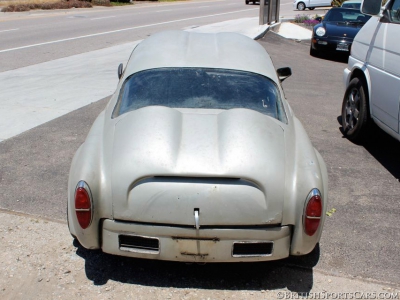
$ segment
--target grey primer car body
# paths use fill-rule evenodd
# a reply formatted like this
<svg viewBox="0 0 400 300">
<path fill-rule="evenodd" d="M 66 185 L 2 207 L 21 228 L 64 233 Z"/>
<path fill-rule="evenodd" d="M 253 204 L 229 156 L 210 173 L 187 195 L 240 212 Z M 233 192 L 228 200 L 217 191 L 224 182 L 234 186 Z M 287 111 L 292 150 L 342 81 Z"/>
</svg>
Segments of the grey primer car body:
<svg viewBox="0 0 400 300">
<path fill-rule="evenodd" d="M 242 35 L 231 33 L 210 34 L 169 31 L 152 35 L 134 49 L 110 102 L 94 123 L 86 139 L 73 158 L 68 185 L 68 220 L 70 232 L 86 248 L 124 256 L 175 261 L 222 262 L 258 261 L 281 259 L 293 255 L 303 255 L 312 251 L 320 239 L 327 205 L 327 171 L 323 159 L 313 147 L 304 129 L 284 98 L 282 87 L 269 55 L 258 43 Z M 312 197 L 320 199 L 321 212 L 306 217 L 306 207 Z M 306 233 L 305 224 L 309 221 L 319 225 L 311 236 Z M 79 216 L 86 220 L 85 229 L 80 225 Z M 81 197 L 87 200 L 86 205 L 79 204 Z"/>
</svg>

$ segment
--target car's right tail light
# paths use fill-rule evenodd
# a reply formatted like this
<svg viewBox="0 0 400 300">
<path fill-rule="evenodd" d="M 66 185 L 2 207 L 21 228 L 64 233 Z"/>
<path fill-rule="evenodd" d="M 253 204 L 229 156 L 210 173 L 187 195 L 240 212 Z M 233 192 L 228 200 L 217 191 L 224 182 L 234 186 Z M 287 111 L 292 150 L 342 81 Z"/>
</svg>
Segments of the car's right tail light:
<svg viewBox="0 0 400 300">
<path fill-rule="evenodd" d="M 313 189 L 309 194 L 306 200 L 305 205 L 303 217 L 303 223 L 304 231 L 308 236 L 313 236 L 319 227 L 322 215 L 322 200 L 321 195 L 318 189 Z"/>
<path fill-rule="evenodd" d="M 77 186 L 75 192 L 75 210 L 78 222 L 82 229 L 86 229 L 91 224 L 92 218 L 92 201 L 90 189 L 85 181 L 80 181 Z"/>
</svg>

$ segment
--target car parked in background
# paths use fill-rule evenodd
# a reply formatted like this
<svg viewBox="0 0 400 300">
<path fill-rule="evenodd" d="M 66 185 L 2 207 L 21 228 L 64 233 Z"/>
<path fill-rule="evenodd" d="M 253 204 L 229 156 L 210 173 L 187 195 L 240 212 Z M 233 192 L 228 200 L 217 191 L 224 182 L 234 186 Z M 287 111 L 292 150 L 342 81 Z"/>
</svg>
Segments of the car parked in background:
<svg viewBox="0 0 400 300">
<path fill-rule="evenodd" d="M 341 7 L 345 8 L 349 8 L 358 9 L 359 11 L 361 4 L 362 0 L 350 0 L 343 2 L 341 6 Z"/>
<path fill-rule="evenodd" d="M 310 48 L 310 55 L 316 56 L 321 52 L 332 52 L 349 54 L 355 36 L 365 23 L 369 20 L 370 16 L 366 15 L 355 9 L 341 8 L 332 8 L 327 13 L 321 23 L 314 26 Z"/>
<path fill-rule="evenodd" d="M 331 5 L 331 0 L 294 0 L 293 5 L 293 9 L 301 10 L 305 10 L 307 7 L 309 10 L 313 10 L 317 7 L 330 7 Z"/>
<path fill-rule="evenodd" d="M 232 33 L 213 34 L 177 31 L 155 33 L 143 41 L 134 49 L 125 69 L 118 68 L 119 83 L 105 110 L 96 119 L 85 141 L 77 151 L 71 165 L 68 187 L 68 222 L 70 233 L 87 249 L 98 249 L 111 254 L 141 258 L 191 262 L 232 262 L 277 260 L 293 255 L 304 255 L 311 252 L 320 240 L 326 215 L 328 186 L 327 169 L 321 156 L 311 143 L 305 130 L 285 99 L 281 82 L 291 74 L 290 68 L 275 69 L 269 55 L 259 43 L 243 35 Z"/>
<path fill-rule="evenodd" d="M 372 0 L 364 0 L 361 10 L 373 16 L 358 33 L 355 37 L 349 58 L 348 66 L 344 71 L 344 81 L 346 89 L 342 106 L 342 125 L 345 136 L 355 142 L 361 142 L 367 135 L 372 121 L 388 134 L 400 141 L 399 121 L 400 109 L 400 45 L 399 41 L 400 33 L 400 0 L 392 0 L 388 1 L 382 11 L 380 1 Z"/>
</svg>

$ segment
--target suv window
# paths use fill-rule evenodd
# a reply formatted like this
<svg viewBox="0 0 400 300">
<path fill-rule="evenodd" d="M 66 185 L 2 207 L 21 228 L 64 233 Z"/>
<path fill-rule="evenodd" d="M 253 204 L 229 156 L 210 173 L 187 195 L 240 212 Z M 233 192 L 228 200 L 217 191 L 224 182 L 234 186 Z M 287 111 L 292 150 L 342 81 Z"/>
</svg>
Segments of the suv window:
<svg viewBox="0 0 400 300">
<path fill-rule="evenodd" d="M 118 101 L 114 110 L 113 118 L 128 112 L 148 106 L 163 106 L 174 108 L 217 109 L 223 109 L 244 108 L 254 110 L 282 121 L 287 122 L 284 114 L 279 90 L 276 84 L 268 78 L 258 74 L 236 70 L 201 68 L 159 68 L 142 71 L 134 74 L 127 78 L 121 89 Z"/>
</svg>

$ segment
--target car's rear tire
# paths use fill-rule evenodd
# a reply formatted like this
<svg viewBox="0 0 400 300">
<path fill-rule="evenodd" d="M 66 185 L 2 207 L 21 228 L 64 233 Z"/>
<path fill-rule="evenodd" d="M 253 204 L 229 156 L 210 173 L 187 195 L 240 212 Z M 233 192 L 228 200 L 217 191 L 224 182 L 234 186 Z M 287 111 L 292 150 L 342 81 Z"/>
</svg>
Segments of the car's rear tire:
<svg viewBox="0 0 400 300">
<path fill-rule="evenodd" d="M 310 7 L 307 9 L 312 10 L 316 9 L 314 8 L 316 7 Z"/>
<path fill-rule="evenodd" d="M 249 0 L 245 0 L 245 4 L 248 5 L 249 4 Z"/>
<path fill-rule="evenodd" d="M 306 7 L 304 2 L 299 2 L 297 5 L 297 9 L 300 10 L 305 10 Z"/>
<path fill-rule="evenodd" d="M 368 92 L 366 84 L 364 79 L 355 77 L 351 81 L 347 88 L 343 99 L 342 108 L 342 122 L 343 132 L 346 137 L 353 142 L 358 143 L 362 142 L 365 138 L 370 123 L 370 119 L 368 109 Z"/>
</svg>

